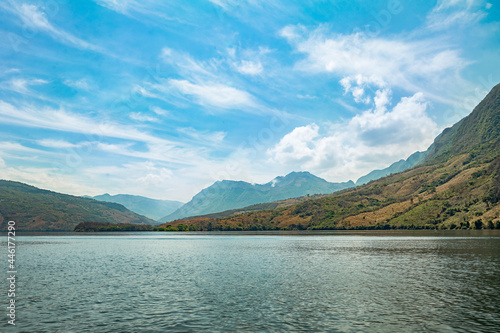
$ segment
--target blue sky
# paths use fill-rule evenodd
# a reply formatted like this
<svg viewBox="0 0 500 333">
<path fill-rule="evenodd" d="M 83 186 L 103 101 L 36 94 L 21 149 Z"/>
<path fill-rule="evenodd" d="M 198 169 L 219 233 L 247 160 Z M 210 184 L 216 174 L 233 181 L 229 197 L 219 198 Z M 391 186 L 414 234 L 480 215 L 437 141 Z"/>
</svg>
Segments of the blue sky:
<svg viewBox="0 0 500 333">
<path fill-rule="evenodd" d="M 457 0 L 431 1 L 323 1 L 199 0 L 195 1 L 115 0 L 77 1 L 48 0 L 44 1 L 2 1 L 0 7 L 0 178 L 20 181 L 44 188 L 71 194 L 128 193 L 163 199 L 187 201 L 200 190 L 218 180 L 227 179 L 264 183 L 293 171 L 309 171 L 330 181 L 354 180 L 374 169 L 382 168 L 418 150 L 425 150 L 440 131 L 470 113 L 472 109 L 500 79 L 500 5 L 492 1 Z"/>
</svg>

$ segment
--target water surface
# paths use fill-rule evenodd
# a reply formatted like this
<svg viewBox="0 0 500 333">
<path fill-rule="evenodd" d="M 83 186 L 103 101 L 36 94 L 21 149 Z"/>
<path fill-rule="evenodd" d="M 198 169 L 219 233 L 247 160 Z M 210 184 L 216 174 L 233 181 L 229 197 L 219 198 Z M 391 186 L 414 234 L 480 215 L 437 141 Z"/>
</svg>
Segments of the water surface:
<svg viewBox="0 0 500 333">
<path fill-rule="evenodd" d="M 399 231 L 385 232 L 366 232 L 306 233 L 131 233 L 30 235 L 18 237 L 17 253 L 18 275 L 16 329 L 8 328 L 6 316 L 0 326 L 1 331 L 26 332 L 181 332 L 206 331 L 214 332 L 299 331 L 365 332 L 491 332 L 500 330 L 500 233 L 495 231 L 423 232 Z M 6 249 L 5 238 L 2 234 L 1 248 Z M 2 305 L 7 303 L 3 292 Z M 2 290 L 8 289 L 3 280 Z"/>
</svg>

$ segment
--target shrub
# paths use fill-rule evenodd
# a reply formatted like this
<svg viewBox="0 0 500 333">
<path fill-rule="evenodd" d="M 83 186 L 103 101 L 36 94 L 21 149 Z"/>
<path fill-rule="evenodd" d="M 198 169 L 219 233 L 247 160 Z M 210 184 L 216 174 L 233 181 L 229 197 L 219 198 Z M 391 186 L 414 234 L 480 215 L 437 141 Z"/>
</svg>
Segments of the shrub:
<svg viewBox="0 0 500 333">
<path fill-rule="evenodd" d="M 473 229 L 482 229 L 483 225 L 483 223 L 481 219 L 477 219 L 479 220 L 474 221 L 472 225 L 473 227 Z"/>
</svg>

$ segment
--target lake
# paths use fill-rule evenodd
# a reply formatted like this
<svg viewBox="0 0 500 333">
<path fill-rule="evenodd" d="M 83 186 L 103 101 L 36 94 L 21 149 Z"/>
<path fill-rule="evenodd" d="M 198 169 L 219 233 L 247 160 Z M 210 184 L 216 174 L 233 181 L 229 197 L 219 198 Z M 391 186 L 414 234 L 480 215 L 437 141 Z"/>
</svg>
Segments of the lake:
<svg viewBox="0 0 500 333">
<path fill-rule="evenodd" d="M 283 233 L 148 233 L 50 234 L 17 236 L 16 328 L 7 325 L 6 307 L 0 329 L 6 332 L 268 332 L 490 332 L 500 330 L 500 231 L 427 231 Z M 2 234 L 1 243 L 5 257 L 4 276 L 7 276 L 6 236 Z M 6 278 L 2 282 L 2 304 L 8 305 Z"/>
</svg>

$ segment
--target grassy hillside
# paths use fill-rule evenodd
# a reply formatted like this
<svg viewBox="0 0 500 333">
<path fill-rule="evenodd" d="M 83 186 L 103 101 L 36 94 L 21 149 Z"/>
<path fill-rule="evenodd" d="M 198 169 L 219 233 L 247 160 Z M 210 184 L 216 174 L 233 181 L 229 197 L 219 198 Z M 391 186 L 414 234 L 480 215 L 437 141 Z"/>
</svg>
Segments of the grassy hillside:
<svg viewBox="0 0 500 333">
<path fill-rule="evenodd" d="M 468 154 L 457 156 L 446 163 L 420 167 L 398 174 L 386 177 L 358 188 L 346 190 L 341 194 L 325 196 L 319 199 L 309 200 L 294 206 L 261 211 L 243 213 L 224 218 L 200 218 L 193 220 L 183 220 L 172 222 L 173 227 L 180 224 L 194 224 L 198 230 L 262 230 L 285 229 L 384 229 L 388 228 L 419 229 L 491 228 L 495 227 L 500 228 L 500 158 L 484 163 L 475 163 Z"/>
<path fill-rule="evenodd" d="M 62 194 L 37 188 L 32 186 L 17 182 L 0 180 L 0 227 L 5 231 L 8 220 L 16 221 L 16 230 L 33 231 L 72 231 L 78 223 L 89 221 L 119 223 L 150 224 L 156 222 L 132 212 L 121 205 L 116 203 L 100 202 L 92 199 Z"/>
<path fill-rule="evenodd" d="M 498 84 L 474 110 L 470 115 L 437 137 L 423 163 L 415 168 L 379 179 L 362 186 L 312 200 L 308 200 L 293 206 L 245 213 L 238 212 L 234 215 L 221 218 L 202 217 L 192 220 L 175 221 L 171 225 L 193 225 L 190 229 L 207 230 L 329 229 L 372 229 L 405 228 L 413 229 L 500 228 L 500 86 Z"/>
<path fill-rule="evenodd" d="M 220 212 L 208 214 L 194 216 L 183 218 L 183 220 L 191 220 L 201 218 L 220 218 L 227 217 L 240 214 L 254 211 L 269 210 L 286 207 L 292 206 L 302 202 L 316 198 L 322 198 L 328 195 L 322 194 L 317 194 L 315 195 L 310 195 L 283 200 L 266 203 L 262 203 L 249 206 L 241 208 L 228 210 Z"/>
</svg>

